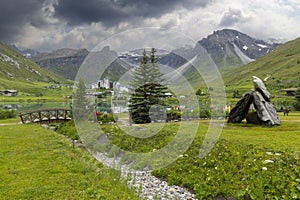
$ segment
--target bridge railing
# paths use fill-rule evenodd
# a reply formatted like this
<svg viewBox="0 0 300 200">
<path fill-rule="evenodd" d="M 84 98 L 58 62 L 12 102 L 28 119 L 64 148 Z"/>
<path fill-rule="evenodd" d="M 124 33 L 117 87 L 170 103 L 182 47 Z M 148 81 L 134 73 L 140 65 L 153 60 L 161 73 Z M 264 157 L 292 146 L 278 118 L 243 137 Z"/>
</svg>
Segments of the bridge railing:
<svg viewBox="0 0 300 200">
<path fill-rule="evenodd" d="M 25 113 L 20 113 L 18 114 L 23 124 L 30 123 L 48 123 L 60 121 L 68 121 L 68 120 L 72 119 L 72 111 L 71 109 L 57 108 L 52 108 L 50 109 L 46 109 L 31 111 L 29 111 Z"/>
</svg>

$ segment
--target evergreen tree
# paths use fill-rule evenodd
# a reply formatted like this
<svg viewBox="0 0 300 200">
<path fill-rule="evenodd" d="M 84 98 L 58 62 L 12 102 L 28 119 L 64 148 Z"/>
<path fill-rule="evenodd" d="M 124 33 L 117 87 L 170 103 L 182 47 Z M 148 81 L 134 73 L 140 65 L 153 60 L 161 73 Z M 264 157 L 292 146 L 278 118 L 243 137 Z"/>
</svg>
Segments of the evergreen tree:
<svg viewBox="0 0 300 200">
<path fill-rule="evenodd" d="M 89 112 L 88 105 L 88 100 L 86 96 L 86 86 L 84 81 L 81 77 L 76 85 L 76 90 L 73 94 L 72 100 L 73 100 L 72 108 L 73 112 L 73 116 L 75 117 L 75 120 L 79 120 L 77 121 L 84 119 L 88 116 Z"/>
<path fill-rule="evenodd" d="M 158 107 L 164 105 L 164 99 L 166 90 L 167 92 L 167 87 L 162 84 L 163 80 L 163 74 L 159 70 L 157 61 L 157 57 L 155 57 L 156 49 L 152 48 L 149 57 L 144 49 L 142 61 L 141 59 L 140 66 L 135 69 L 132 80 L 131 85 L 134 91 L 131 96 L 129 108 L 131 117 L 133 122 L 138 124 L 143 123 L 150 123 L 151 119 L 149 114 L 150 108 L 153 110 L 153 107 L 157 106 Z"/>
<path fill-rule="evenodd" d="M 295 96 L 296 102 L 294 106 L 296 110 L 300 111 L 300 84 L 299 84 L 296 91 Z"/>
</svg>

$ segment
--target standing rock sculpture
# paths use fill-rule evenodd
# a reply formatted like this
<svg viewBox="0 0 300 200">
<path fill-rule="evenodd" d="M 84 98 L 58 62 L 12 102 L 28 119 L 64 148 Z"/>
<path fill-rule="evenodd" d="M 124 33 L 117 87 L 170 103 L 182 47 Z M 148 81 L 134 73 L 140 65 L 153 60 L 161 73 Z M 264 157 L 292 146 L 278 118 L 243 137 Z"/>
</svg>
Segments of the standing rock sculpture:
<svg viewBox="0 0 300 200">
<path fill-rule="evenodd" d="M 262 124 L 269 127 L 276 125 L 280 125 L 281 122 L 274 107 L 271 102 L 271 96 L 261 79 L 255 76 L 253 76 L 254 91 L 245 94 L 242 98 L 229 113 L 228 123 L 240 123 L 246 118 L 247 123 Z M 249 114 L 249 109 L 252 103 L 256 111 L 257 112 L 250 112 Z"/>
</svg>

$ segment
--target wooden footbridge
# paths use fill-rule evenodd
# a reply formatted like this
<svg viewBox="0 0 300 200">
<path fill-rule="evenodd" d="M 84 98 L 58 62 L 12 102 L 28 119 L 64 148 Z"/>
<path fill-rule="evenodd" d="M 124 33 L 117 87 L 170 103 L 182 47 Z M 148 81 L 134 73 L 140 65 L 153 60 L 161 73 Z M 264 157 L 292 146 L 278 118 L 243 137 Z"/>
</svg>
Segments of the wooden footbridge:
<svg viewBox="0 0 300 200">
<path fill-rule="evenodd" d="M 47 109 L 31 111 L 24 113 L 20 113 L 18 114 L 23 124 L 32 123 L 41 123 L 45 124 L 50 123 L 55 123 L 64 122 L 72 119 L 72 111 L 71 109 L 57 108 L 50 108 L 52 109 Z"/>
</svg>

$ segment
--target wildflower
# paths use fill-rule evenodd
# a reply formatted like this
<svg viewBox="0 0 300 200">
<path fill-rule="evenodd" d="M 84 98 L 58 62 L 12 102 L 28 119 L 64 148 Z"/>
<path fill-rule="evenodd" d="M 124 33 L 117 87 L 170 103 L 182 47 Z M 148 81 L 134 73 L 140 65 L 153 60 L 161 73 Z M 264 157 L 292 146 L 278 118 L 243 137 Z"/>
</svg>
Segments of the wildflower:
<svg viewBox="0 0 300 200">
<path fill-rule="evenodd" d="M 272 160 L 265 160 L 264 162 L 265 164 L 270 163 L 274 163 L 274 161 Z"/>
</svg>

